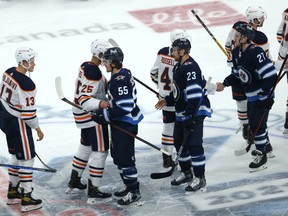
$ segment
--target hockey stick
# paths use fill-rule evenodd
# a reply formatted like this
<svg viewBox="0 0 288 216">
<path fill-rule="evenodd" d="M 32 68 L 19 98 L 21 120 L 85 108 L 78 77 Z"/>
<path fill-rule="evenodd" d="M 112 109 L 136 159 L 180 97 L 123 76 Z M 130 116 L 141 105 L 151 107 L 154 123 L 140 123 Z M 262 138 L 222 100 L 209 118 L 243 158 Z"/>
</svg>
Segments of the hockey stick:
<svg viewBox="0 0 288 216">
<path fill-rule="evenodd" d="M 51 167 L 44 163 L 37 153 L 35 153 L 40 162 L 48 169 L 52 171 L 50 172 L 57 172 L 57 170 Z"/>
<path fill-rule="evenodd" d="M 142 85 L 151 91 L 155 94 L 156 94 L 157 98 L 159 95 L 159 93 L 144 83 L 138 79 L 134 76 L 133 77 L 134 79 Z M 114 39 L 110 38 L 109 37 L 108 42 L 114 47 L 120 47 L 116 41 Z"/>
<path fill-rule="evenodd" d="M 208 33 L 216 43 L 218 46 L 227 57 L 228 57 L 228 55 L 226 51 L 225 50 L 218 41 L 208 28 L 205 24 L 197 14 L 193 8 L 191 11 L 193 14 L 202 25 Z"/>
<path fill-rule="evenodd" d="M 22 169 L 32 170 L 39 171 L 49 172 L 56 173 L 57 171 L 57 170 L 49 166 L 43 162 L 37 153 L 36 154 L 36 155 L 40 161 L 46 168 L 42 168 L 32 167 L 24 166 L 16 165 L 8 164 L 0 163 L 0 166 L 7 167 L 7 168 Z"/>
<path fill-rule="evenodd" d="M 134 79 L 142 85 L 151 91 L 155 94 L 156 94 L 157 98 L 159 95 L 159 93 L 144 83 L 138 79 L 134 76 L 133 77 Z"/>
<path fill-rule="evenodd" d="M 56 173 L 57 171 L 58 170 L 51 168 L 53 169 L 48 168 L 50 169 L 42 168 L 32 167 L 22 166 L 16 165 L 6 164 L 0 163 L 0 166 L 9 168 L 20 169 L 24 169 L 31 170 L 40 171 L 49 172 Z"/>
<path fill-rule="evenodd" d="M 277 85 L 283 77 L 282 73 L 288 57 L 288 54 L 286 54 L 286 56 L 281 66 L 281 68 L 277 77 L 277 79 L 270 92 L 268 96 L 268 99 L 271 99 L 275 90 Z M 235 150 L 234 152 L 235 156 L 240 156 L 245 154 L 248 153 L 253 143 L 250 142 L 245 149 Z M 255 137 L 263 121 L 265 115 L 268 110 L 266 107 L 263 113 L 259 123 L 255 131 L 254 131 L 252 136 Z"/>
<path fill-rule="evenodd" d="M 182 143 L 178 152 L 174 163 L 169 171 L 160 173 L 154 173 L 150 174 L 150 178 L 152 179 L 156 179 L 165 178 L 171 176 L 175 169 L 175 168 L 178 164 L 179 159 L 184 147 L 184 144 L 187 143 L 187 139 L 189 138 L 189 132 L 187 131 L 185 131 L 184 137 Z M 203 100 L 203 96 L 204 97 L 212 78 L 213 77 L 209 77 L 204 88 L 202 95 L 195 112 L 195 116 L 199 109 Z"/>
<path fill-rule="evenodd" d="M 66 98 L 65 97 L 62 90 L 61 77 L 59 76 L 58 75 L 55 79 L 55 85 L 58 96 L 61 100 L 81 110 L 92 115 L 96 115 L 96 113 L 94 112 L 84 110 L 81 106 L 74 103 Z M 169 156 L 170 155 L 166 150 L 162 149 L 155 145 L 145 140 L 130 132 L 114 124 L 110 123 L 109 123 L 111 127 L 113 127 L 122 132 L 125 133 L 125 134 L 135 138 L 157 150 Z"/>
<path fill-rule="evenodd" d="M 171 176 L 175 169 L 175 168 L 178 164 L 179 159 L 184 147 L 184 143 L 186 143 L 187 138 L 188 140 L 189 134 L 188 132 L 185 132 L 184 138 L 181 146 L 180 147 L 179 152 L 178 150 L 177 155 L 173 165 L 172 166 L 169 171 L 160 173 L 151 173 L 150 176 L 151 179 L 158 179 L 165 178 Z"/>
</svg>

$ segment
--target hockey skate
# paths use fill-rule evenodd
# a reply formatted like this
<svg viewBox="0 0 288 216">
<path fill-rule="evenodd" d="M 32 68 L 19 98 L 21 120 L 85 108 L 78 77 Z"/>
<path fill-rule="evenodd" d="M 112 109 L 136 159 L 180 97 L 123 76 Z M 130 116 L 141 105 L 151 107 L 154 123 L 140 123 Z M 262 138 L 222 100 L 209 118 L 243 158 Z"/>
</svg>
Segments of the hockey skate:
<svg viewBox="0 0 288 216">
<path fill-rule="evenodd" d="M 119 200 L 116 202 L 120 205 L 131 205 L 129 204 L 134 203 L 138 206 L 142 205 L 141 202 L 138 202 L 141 197 L 140 191 L 138 190 L 134 190 L 136 191 L 129 191 L 126 196 L 123 197 Z"/>
<path fill-rule="evenodd" d="M 182 172 L 180 176 L 175 179 L 174 178 L 171 182 L 171 185 L 177 186 L 182 184 L 184 183 L 188 183 L 188 184 L 192 182 L 193 175 L 191 170 L 187 170 L 187 171 Z"/>
<path fill-rule="evenodd" d="M 19 188 L 19 182 L 16 187 L 13 187 L 11 182 L 9 182 L 9 186 L 7 196 L 8 199 L 6 203 L 8 205 L 20 204 L 21 202 L 22 195 L 21 194 L 21 188 Z M 20 189 L 20 193 L 19 191 Z"/>
<path fill-rule="evenodd" d="M 284 129 L 283 134 L 288 134 L 288 112 L 286 112 L 285 115 L 286 115 L 285 118 Z"/>
<path fill-rule="evenodd" d="M 267 158 L 274 158 L 275 156 L 274 152 L 273 154 L 273 149 L 271 144 L 269 141 L 266 145 L 266 152 Z"/>
<path fill-rule="evenodd" d="M 42 200 L 40 199 L 35 199 L 31 196 L 33 189 L 32 190 L 32 191 L 28 193 L 24 193 L 24 192 L 22 193 L 21 208 L 21 212 L 26 212 L 39 209 L 42 208 Z"/>
<path fill-rule="evenodd" d="M 204 176 L 199 178 L 197 177 L 195 177 L 190 185 L 188 185 L 185 189 L 186 192 L 195 192 L 200 191 L 205 192 L 206 190 L 206 180 Z"/>
<path fill-rule="evenodd" d="M 242 127 L 242 136 L 246 141 L 248 139 L 248 135 L 249 125 L 247 124 L 243 124 Z"/>
<path fill-rule="evenodd" d="M 258 150 L 253 150 L 251 153 L 254 159 L 254 161 L 249 164 L 250 172 L 254 172 L 262 170 L 267 168 L 266 162 L 267 164 L 267 157 L 265 152 L 265 154 L 262 152 Z"/>
<path fill-rule="evenodd" d="M 78 177 L 78 172 L 74 170 L 72 170 L 70 180 L 68 184 L 68 187 L 66 191 L 66 194 L 72 193 L 73 189 L 76 189 L 83 190 L 87 188 L 87 185 L 82 183 L 81 181 L 81 177 Z"/>
<path fill-rule="evenodd" d="M 172 156 L 171 155 L 169 156 L 163 153 L 162 152 L 163 163 L 163 167 L 166 168 L 173 167 L 171 166 L 175 165 L 174 161 L 172 160 Z"/>
<path fill-rule="evenodd" d="M 130 190 L 129 190 L 127 186 L 126 188 L 120 191 L 118 191 L 114 192 L 114 196 L 117 198 L 121 198 L 127 195 L 128 194 Z"/>
<path fill-rule="evenodd" d="M 98 187 L 92 185 L 91 180 L 88 180 L 88 198 L 87 203 L 90 204 L 94 204 L 98 202 L 99 202 L 99 199 L 102 199 L 110 198 L 112 196 L 110 193 L 101 192 Z M 108 201 L 112 199 L 110 199 L 109 200 L 105 200 Z M 101 201 L 102 203 L 103 201 L 101 200 Z"/>
</svg>

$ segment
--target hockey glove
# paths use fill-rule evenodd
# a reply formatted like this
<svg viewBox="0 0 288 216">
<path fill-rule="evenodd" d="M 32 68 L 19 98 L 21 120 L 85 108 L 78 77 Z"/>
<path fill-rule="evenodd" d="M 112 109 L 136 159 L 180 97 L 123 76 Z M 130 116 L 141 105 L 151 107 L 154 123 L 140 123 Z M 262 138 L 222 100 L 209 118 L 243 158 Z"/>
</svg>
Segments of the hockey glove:
<svg viewBox="0 0 288 216">
<path fill-rule="evenodd" d="M 259 98 L 260 99 L 256 102 L 256 106 L 260 108 L 265 108 L 269 110 L 271 109 L 274 103 L 274 101 L 273 97 L 269 97 L 268 93 L 264 92 L 260 92 L 259 94 L 258 92 Z"/>
<path fill-rule="evenodd" d="M 195 117 L 191 116 L 189 116 L 189 118 L 183 121 L 183 126 L 189 131 L 194 131 L 194 130 L 196 126 L 196 124 Z"/>
<path fill-rule="evenodd" d="M 255 135 L 253 131 L 249 128 L 248 131 L 248 135 L 247 140 L 248 144 L 251 144 L 249 145 L 254 144 Z"/>
<path fill-rule="evenodd" d="M 95 111 L 96 115 L 92 115 L 92 119 L 99 124 L 108 124 L 110 122 L 109 117 L 109 113 L 107 109 L 99 109 Z"/>
</svg>

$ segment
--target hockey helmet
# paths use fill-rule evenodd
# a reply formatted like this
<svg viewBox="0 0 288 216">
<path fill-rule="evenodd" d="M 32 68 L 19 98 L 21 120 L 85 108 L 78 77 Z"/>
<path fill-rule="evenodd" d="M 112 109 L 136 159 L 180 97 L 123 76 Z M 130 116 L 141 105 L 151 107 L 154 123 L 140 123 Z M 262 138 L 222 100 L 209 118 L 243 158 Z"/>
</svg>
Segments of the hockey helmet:
<svg viewBox="0 0 288 216">
<path fill-rule="evenodd" d="M 180 38 L 187 38 L 191 43 L 191 37 L 185 30 L 179 29 L 174 29 L 170 34 L 170 39 L 172 44 L 175 40 L 176 40 Z"/>
<path fill-rule="evenodd" d="M 237 31 L 241 34 L 241 38 L 246 37 L 248 38 L 248 42 L 254 39 L 255 35 L 255 31 L 252 27 L 247 24 L 240 24 L 236 26 L 236 31 Z"/>
<path fill-rule="evenodd" d="M 111 63 L 120 63 L 122 64 L 124 57 L 124 55 L 122 51 L 119 47 L 110 47 L 112 48 L 108 48 L 104 53 L 104 59 L 109 61 Z"/>
<path fill-rule="evenodd" d="M 21 47 L 17 49 L 15 53 L 15 57 L 18 64 L 21 65 L 23 61 L 25 61 L 29 63 L 30 63 L 30 60 L 35 57 L 36 54 L 33 49 L 26 47 Z"/>
<path fill-rule="evenodd" d="M 191 47 L 191 43 L 190 43 L 189 39 L 185 38 L 178 38 L 180 39 L 176 39 L 172 44 L 172 47 L 176 47 L 179 52 L 182 49 L 184 49 L 186 54 L 190 52 Z"/>
<path fill-rule="evenodd" d="M 261 21 L 262 16 L 264 19 L 264 21 L 267 17 L 266 11 L 261 7 L 259 6 L 249 6 L 246 10 L 246 12 L 245 12 L 248 22 L 253 24 L 255 25 L 262 26 L 263 24 L 263 20 Z M 260 23 L 255 23 L 254 20 L 255 19 Z"/>
<path fill-rule="evenodd" d="M 94 56 L 101 60 L 99 56 L 100 52 L 101 53 L 105 54 L 103 53 L 110 47 L 111 47 L 109 43 L 105 40 L 101 39 L 98 39 L 94 40 L 91 44 L 91 52 L 93 55 Z"/>
</svg>

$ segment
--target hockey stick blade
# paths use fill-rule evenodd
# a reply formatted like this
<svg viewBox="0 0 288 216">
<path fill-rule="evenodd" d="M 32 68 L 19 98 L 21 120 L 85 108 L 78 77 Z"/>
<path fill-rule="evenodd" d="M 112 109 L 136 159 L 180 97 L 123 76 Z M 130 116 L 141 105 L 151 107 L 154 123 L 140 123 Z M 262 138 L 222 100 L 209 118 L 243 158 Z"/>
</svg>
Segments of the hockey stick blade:
<svg viewBox="0 0 288 216">
<path fill-rule="evenodd" d="M 59 76 L 58 75 L 55 79 L 55 85 L 58 97 L 62 100 L 64 98 L 65 98 L 63 93 L 62 90 L 61 77 Z"/>
<path fill-rule="evenodd" d="M 249 152 L 252 145 L 253 144 L 249 144 L 247 141 L 247 144 L 246 148 L 241 149 L 237 150 L 234 150 L 234 155 L 237 156 L 241 156 Z"/>
<path fill-rule="evenodd" d="M 171 176 L 174 170 L 177 165 L 178 164 L 174 164 L 170 170 L 166 172 L 158 173 L 154 173 L 150 174 L 150 178 L 153 179 L 158 179 L 165 178 Z"/>
<path fill-rule="evenodd" d="M 39 171 L 47 172 L 56 173 L 57 171 L 56 169 L 50 168 L 49 169 L 43 168 L 32 167 L 22 166 L 16 165 L 6 164 L 2 164 L 1 162 L 0 166 L 7 167 L 7 168 L 22 169 L 32 170 Z"/>
<path fill-rule="evenodd" d="M 234 153 L 235 156 L 241 156 L 247 153 L 246 147 L 245 149 L 243 149 L 235 150 Z"/>
<path fill-rule="evenodd" d="M 110 38 L 109 37 L 108 42 L 114 47 L 118 47 L 119 49 L 119 45 L 118 44 L 114 39 Z"/>
<path fill-rule="evenodd" d="M 65 97 L 63 93 L 62 88 L 61 77 L 59 76 L 58 75 L 55 79 L 55 86 L 58 97 L 63 101 L 81 110 L 82 110 L 84 109 L 80 106 L 74 103 L 66 98 Z"/>
</svg>

